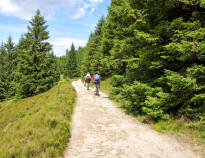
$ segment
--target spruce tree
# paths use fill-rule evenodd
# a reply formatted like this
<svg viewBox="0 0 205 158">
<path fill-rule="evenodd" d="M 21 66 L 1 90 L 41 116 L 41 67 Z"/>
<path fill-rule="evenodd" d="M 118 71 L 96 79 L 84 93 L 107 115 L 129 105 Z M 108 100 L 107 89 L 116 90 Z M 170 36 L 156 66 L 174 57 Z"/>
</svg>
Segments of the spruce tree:
<svg viewBox="0 0 205 158">
<path fill-rule="evenodd" d="M 16 48 L 14 42 L 13 42 L 11 37 L 10 36 L 5 44 L 2 43 L 0 53 L 0 73 L 1 71 L 0 78 L 0 89 L 1 93 L 0 100 L 2 99 L 6 99 L 11 97 L 14 96 L 15 92 L 14 86 L 15 88 L 14 79 L 14 73 L 16 70 L 16 54 L 17 56 Z"/>
<path fill-rule="evenodd" d="M 204 66 L 205 56 L 204 52 L 205 44 L 204 40 L 205 28 L 205 14 L 203 14 L 205 6 L 204 0 L 190 1 L 192 0 L 148 0 L 144 1 L 134 0 L 112 0 L 105 23 L 103 26 L 102 40 L 96 40 L 97 27 L 95 32 L 90 34 L 89 40 L 84 51 L 84 56 L 82 72 L 90 71 L 94 71 L 94 67 L 98 67 L 94 61 L 99 61 L 102 68 L 103 76 L 113 76 L 113 83 L 114 89 L 113 94 L 117 95 L 123 99 L 128 110 L 140 112 L 149 116 L 155 119 L 162 118 L 167 118 L 167 114 L 171 113 L 187 115 L 189 117 L 204 118 L 205 88 L 204 75 L 205 77 L 205 64 Z M 100 54 L 100 59 L 95 54 Z"/>
<path fill-rule="evenodd" d="M 49 33 L 50 32 L 46 31 L 48 26 L 47 26 L 43 16 L 40 15 L 40 11 L 38 10 L 37 10 L 35 15 L 29 23 L 31 24 L 28 27 L 28 32 L 22 37 L 20 42 L 19 45 L 18 54 L 19 54 L 17 71 L 16 76 L 17 87 L 16 85 L 17 94 L 23 97 L 26 97 L 35 95 L 47 90 L 52 87 L 55 81 L 57 80 L 55 76 L 53 76 L 55 69 L 53 69 L 52 62 L 50 62 L 51 52 L 52 49 L 50 44 L 46 41 L 49 37 Z"/>
<path fill-rule="evenodd" d="M 103 54 L 101 51 L 101 46 L 103 33 L 103 29 L 105 22 L 105 21 L 104 17 L 101 17 L 96 27 L 95 32 L 90 34 L 90 35 L 86 49 L 84 49 L 85 52 L 83 60 L 82 73 L 82 75 L 84 75 L 88 72 L 90 72 L 92 74 L 97 71 L 102 75 L 106 74 L 104 72 L 107 70 L 105 66 L 102 61 L 104 58 L 103 59 Z"/>
<path fill-rule="evenodd" d="M 66 76 L 67 76 L 66 62 L 67 56 L 60 56 L 62 57 L 57 57 L 57 70 L 59 73 L 60 74 Z M 68 52 L 68 50 L 65 51 Z"/>
<path fill-rule="evenodd" d="M 7 97 L 11 97 L 15 95 L 15 87 L 14 76 L 17 66 L 17 62 L 16 57 L 17 59 L 17 53 L 16 48 L 14 42 L 13 42 L 11 37 L 9 37 L 7 41 L 7 43 L 5 43 L 5 50 L 7 54 L 7 62 L 5 64 L 7 76 Z"/>
<path fill-rule="evenodd" d="M 81 75 L 82 76 L 84 76 L 84 71 L 82 71 L 83 69 L 84 64 L 83 66 L 84 55 L 85 49 L 84 47 L 79 47 L 77 51 L 77 58 L 78 68 Z"/>
<path fill-rule="evenodd" d="M 7 96 L 7 75 L 8 75 L 6 71 L 5 65 L 7 61 L 6 58 L 6 54 L 7 56 L 6 52 L 5 47 L 3 43 L 3 41 L 0 48 L 0 101 L 6 98 Z"/>
<path fill-rule="evenodd" d="M 79 77 L 80 74 L 79 73 L 77 61 L 76 52 L 74 44 L 72 43 L 70 51 L 68 53 L 68 49 L 67 51 L 66 55 L 67 53 L 66 70 L 67 71 L 66 75 L 71 78 L 78 77 Z"/>
</svg>

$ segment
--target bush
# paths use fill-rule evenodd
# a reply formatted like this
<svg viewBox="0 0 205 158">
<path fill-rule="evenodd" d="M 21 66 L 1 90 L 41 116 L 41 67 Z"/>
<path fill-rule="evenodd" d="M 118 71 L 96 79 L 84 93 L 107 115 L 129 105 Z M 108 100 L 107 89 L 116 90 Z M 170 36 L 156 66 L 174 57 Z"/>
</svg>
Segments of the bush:
<svg viewBox="0 0 205 158">
<path fill-rule="evenodd" d="M 113 98 L 122 100 L 123 107 L 127 109 L 127 111 L 135 113 L 141 113 L 146 115 L 155 120 L 162 119 L 168 119 L 170 113 L 177 115 L 182 114 L 180 115 L 185 115 L 190 118 L 200 118 L 204 112 L 205 98 L 204 94 L 196 94 L 198 86 L 197 83 L 198 79 L 193 78 L 196 74 L 200 74 L 204 71 L 195 71 L 192 69 L 188 69 L 189 74 L 187 78 L 178 73 L 169 70 L 165 70 L 165 75 L 161 79 L 165 88 L 166 92 L 164 91 L 162 87 L 152 87 L 149 85 L 138 81 L 134 81 L 132 85 L 124 84 L 125 80 L 123 76 L 118 75 L 112 76 L 112 86 L 115 86 L 112 88 L 111 97 Z M 156 86 L 153 83 L 152 86 Z"/>
<path fill-rule="evenodd" d="M 179 73 L 167 70 L 165 70 L 165 77 L 167 80 L 167 84 L 171 89 L 171 93 L 175 95 L 179 100 L 180 102 L 185 101 L 186 101 L 188 97 L 190 97 L 193 93 L 193 92 L 196 88 L 196 80 L 192 78 L 188 77 L 186 78 L 179 74 Z"/>
<path fill-rule="evenodd" d="M 205 108 L 205 93 L 200 93 L 202 94 L 193 95 L 195 96 L 191 98 L 191 103 L 197 107 L 197 106 L 201 105 L 201 108 L 202 106 L 204 110 Z"/>
<path fill-rule="evenodd" d="M 178 111 L 179 108 L 183 109 L 190 105 L 190 99 L 194 94 L 194 92 L 197 86 L 196 84 L 196 80 L 189 77 L 185 77 L 176 72 L 171 71 L 169 70 L 165 70 L 165 78 L 167 86 L 169 86 L 170 89 L 169 94 L 173 96 L 172 99 L 173 99 L 172 102 L 169 103 L 169 107 L 170 113 L 172 109 L 175 109 L 175 111 Z M 182 113 L 182 110 L 181 111 Z"/>
<path fill-rule="evenodd" d="M 148 86 L 148 85 L 141 83 L 137 81 L 135 81 L 131 86 L 125 85 L 123 85 L 123 88 L 121 94 L 123 99 L 125 100 L 124 105 L 130 112 L 132 111 L 136 111 L 141 112 L 141 107 L 145 106 L 145 104 L 146 94 L 150 92 L 151 91 L 151 87 Z"/>
<path fill-rule="evenodd" d="M 161 88 L 158 87 L 154 88 L 151 87 L 146 84 L 136 81 L 130 86 L 124 85 L 123 88 L 114 90 L 117 91 L 119 94 L 119 90 L 121 90 L 120 95 L 121 93 L 121 97 L 124 101 L 124 105 L 123 105 L 129 112 L 133 112 L 136 113 L 136 112 L 145 114 L 153 119 L 157 119 L 161 118 L 163 119 L 168 118 L 168 115 L 165 115 L 165 112 L 167 109 L 168 108 L 166 102 L 169 101 L 170 97 L 170 95 L 166 93 L 163 93 Z"/>
<path fill-rule="evenodd" d="M 142 107 L 142 111 L 148 116 L 155 120 L 162 119 L 168 119 L 169 117 L 168 113 L 167 115 L 166 113 L 168 109 L 169 106 L 168 106 L 171 99 L 169 99 L 173 96 L 170 96 L 170 94 L 162 92 L 158 92 L 157 94 L 156 92 L 156 97 L 147 96 L 145 101 L 145 105 L 146 106 Z"/>
<path fill-rule="evenodd" d="M 112 78 L 112 86 L 115 87 L 122 87 L 125 82 L 125 80 L 124 76 L 120 75 L 114 75 Z"/>
</svg>

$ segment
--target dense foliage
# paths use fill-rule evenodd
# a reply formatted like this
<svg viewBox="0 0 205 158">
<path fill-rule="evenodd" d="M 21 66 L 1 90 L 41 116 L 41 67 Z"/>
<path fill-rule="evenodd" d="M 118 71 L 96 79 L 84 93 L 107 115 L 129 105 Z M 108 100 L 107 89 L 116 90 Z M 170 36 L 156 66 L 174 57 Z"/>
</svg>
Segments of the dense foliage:
<svg viewBox="0 0 205 158">
<path fill-rule="evenodd" d="M 102 67 L 103 66 L 101 62 L 99 62 L 102 57 L 100 52 L 100 48 L 102 39 L 102 29 L 105 22 L 105 19 L 102 17 L 99 21 L 99 22 L 94 33 L 91 33 L 90 35 L 86 49 L 84 49 L 86 55 L 84 55 L 84 57 L 82 61 L 82 65 L 81 70 L 82 74 L 87 74 L 85 73 L 91 72 L 92 75 L 95 71 L 103 70 Z"/>
<path fill-rule="evenodd" d="M 47 90 L 53 86 L 55 82 L 59 81 L 59 74 L 57 70 L 57 63 L 56 58 L 53 54 L 51 45 L 46 41 L 49 37 L 48 31 L 46 31 L 47 27 L 46 22 L 40 14 L 40 10 L 37 10 L 36 14 L 29 23 L 31 24 L 28 27 L 28 32 L 23 35 L 17 45 L 14 44 L 11 37 L 9 37 L 7 42 L 2 44 L 0 50 L 0 100 L 9 98 L 13 96 L 24 97 L 32 96 L 38 94 Z"/>
<path fill-rule="evenodd" d="M 4 44 L 2 43 L 0 50 L 0 73 L 0 100 L 7 98 L 12 96 L 14 92 L 13 93 L 14 88 L 13 83 L 14 74 L 13 74 L 16 69 L 16 49 L 13 42 L 11 37 L 9 37 L 7 42 Z"/>
<path fill-rule="evenodd" d="M 205 17 L 204 13 L 205 9 L 205 0 L 163 0 L 112 0 L 106 19 L 101 18 L 94 33 L 91 33 L 89 40 L 85 49 L 81 68 L 82 76 L 88 71 L 92 73 L 98 70 L 103 77 L 109 77 L 113 76 L 113 96 L 121 98 L 124 102 L 124 106 L 130 111 L 144 114 L 154 119 L 167 119 L 171 115 L 183 115 L 189 118 L 195 118 L 204 119 L 205 109 L 205 50 Z"/>
<path fill-rule="evenodd" d="M 79 47 L 79 51 L 76 50 L 74 44 L 72 43 L 70 50 L 66 49 L 66 55 L 64 56 L 59 57 L 58 60 L 57 64 L 58 66 L 57 65 L 58 72 L 66 77 L 71 78 L 80 77 L 80 69 L 81 65 L 80 64 L 82 60 L 82 55 L 79 54 L 82 54 L 80 50 L 84 48 L 80 48 Z"/>
<path fill-rule="evenodd" d="M 70 51 L 66 50 L 66 73 L 67 71 L 66 75 L 71 78 L 78 77 L 79 75 L 77 60 L 75 48 L 74 44 L 72 44 L 71 47 Z"/>
</svg>

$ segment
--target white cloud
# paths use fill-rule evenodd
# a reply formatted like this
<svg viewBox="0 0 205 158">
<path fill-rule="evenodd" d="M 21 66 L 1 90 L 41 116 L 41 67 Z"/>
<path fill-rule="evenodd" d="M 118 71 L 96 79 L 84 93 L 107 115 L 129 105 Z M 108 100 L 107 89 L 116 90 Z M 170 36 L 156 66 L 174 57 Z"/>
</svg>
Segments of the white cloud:
<svg viewBox="0 0 205 158">
<path fill-rule="evenodd" d="M 74 44 L 76 49 L 80 46 L 84 46 L 86 45 L 86 41 L 85 40 L 81 40 L 72 38 L 61 37 L 57 37 L 57 38 L 50 39 L 49 41 L 53 46 L 54 54 L 58 56 L 62 56 L 66 54 L 66 49 L 70 49 L 70 48 L 73 42 Z"/>
<path fill-rule="evenodd" d="M 95 3 L 102 3 L 104 1 L 102 0 L 89 0 L 90 2 Z"/>
<path fill-rule="evenodd" d="M 90 12 L 90 14 L 93 14 L 95 12 L 96 8 L 92 8 Z"/>
<path fill-rule="evenodd" d="M 0 0 L 0 13 L 1 13 L 8 16 L 13 16 L 28 20 L 32 17 L 37 9 L 41 10 L 42 15 L 46 16 L 46 18 L 49 18 L 54 16 L 58 10 L 62 9 L 69 13 L 70 16 L 71 14 L 71 17 L 78 18 L 82 17 L 82 16 L 86 15 L 87 11 L 89 10 L 94 11 L 93 7 L 94 8 L 96 9 L 97 3 L 100 3 L 104 1 L 102 0 Z"/>
<path fill-rule="evenodd" d="M 86 11 L 86 9 L 82 7 L 83 8 L 79 8 L 77 13 L 71 17 L 74 19 L 77 19 L 85 15 Z"/>
<path fill-rule="evenodd" d="M 1 12 L 6 13 L 10 13 L 8 12 L 13 13 L 18 12 L 20 8 L 14 4 L 12 4 L 10 0 L 0 0 L 0 8 Z"/>
<path fill-rule="evenodd" d="M 84 3 L 82 7 L 78 8 L 78 10 L 76 14 L 72 16 L 73 19 L 77 19 L 84 16 L 86 13 L 87 9 L 91 8 L 91 6 L 92 8 L 94 4 Z"/>
</svg>

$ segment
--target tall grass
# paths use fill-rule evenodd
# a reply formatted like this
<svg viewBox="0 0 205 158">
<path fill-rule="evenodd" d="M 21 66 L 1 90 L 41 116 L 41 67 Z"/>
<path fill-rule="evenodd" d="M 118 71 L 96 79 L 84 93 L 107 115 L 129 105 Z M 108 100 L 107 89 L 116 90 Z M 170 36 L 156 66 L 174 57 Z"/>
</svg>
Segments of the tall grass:
<svg viewBox="0 0 205 158">
<path fill-rule="evenodd" d="M 75 102 L 76 93 L 69 81 L 63 81 L 61 80 L 58 85 L 54 87 L 48 91 L 37 96 L 17 101 L 15 104 L 10 101 L 0 103 L 0 158 L 53 158 L 62 157 L 64 151 L 70 135 L 71 115 L 73 110 L 73 106 Z"/>
<path fill-rule="evenodd" d="M 104 80 L 101 82 L 101 87 L 100 87 L 102 91 L 109 95 L 111 92 L 112 88 L 112 84 L 111 81 L 112 83 L 112 78 L 108 78 Z"/>
<path fill-rule="evenodd" d="M 183 136 L 186 135 L 195 142 L 197 142 L 200 144 L 205 144 L 205 126 L 204 122 L 198 121 L 193 122 L 189 121 L 189 122 L 184 120 L 183 118 L 179 119 L 171 119 L 167 121 L 162 120 L 154 123 L 153 125 L 152 123 L 152 127 L 158 131 L 158 132 L 167 133 L 167 132 L 170 133 L 175 134 L 179 136 Z M 205 147 L 204 150 L 203 148 L 204 152 L 205 152 Z"/>
</svg>

